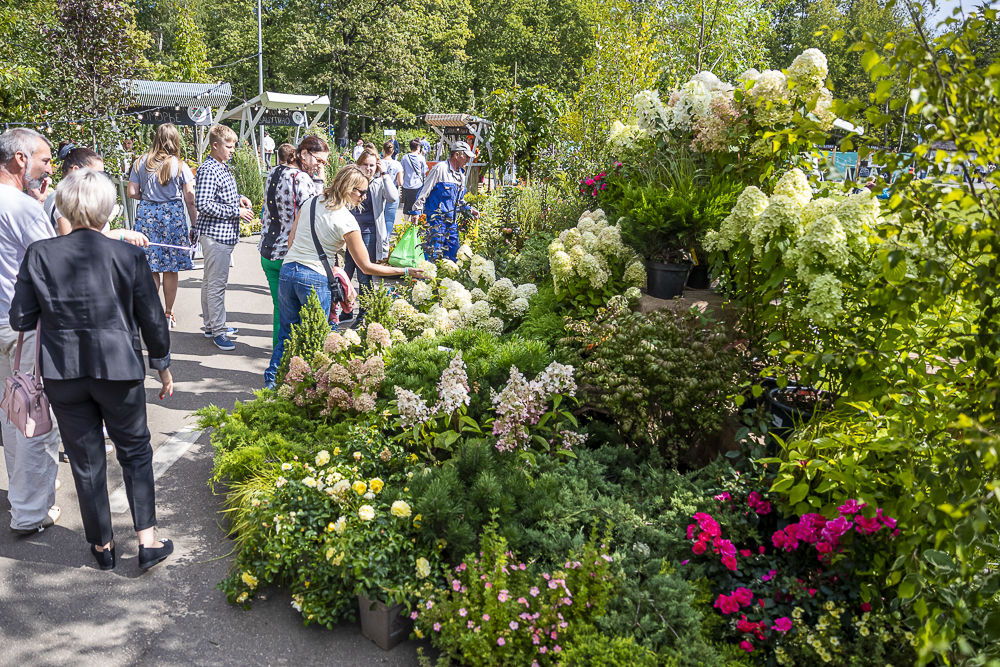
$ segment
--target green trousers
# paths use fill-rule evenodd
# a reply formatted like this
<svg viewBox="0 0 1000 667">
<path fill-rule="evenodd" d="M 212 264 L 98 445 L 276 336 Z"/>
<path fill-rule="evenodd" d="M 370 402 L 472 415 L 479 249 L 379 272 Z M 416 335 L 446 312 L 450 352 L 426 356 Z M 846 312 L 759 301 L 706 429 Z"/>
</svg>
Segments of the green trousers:
<svg viewBox="0 0 1000 667">
<path fill-rule="evenodd" d="M 278 341 L 277 339 L 280 327 L 278 289 L 280 271 L 283 263 L 281 260 L 273 261 L 261 256 L 261 264 L 267 280 L 272 298 L 273 308 L 273 325 L 272 336 L 273 346 L 277 346 Z"/>
</svg>

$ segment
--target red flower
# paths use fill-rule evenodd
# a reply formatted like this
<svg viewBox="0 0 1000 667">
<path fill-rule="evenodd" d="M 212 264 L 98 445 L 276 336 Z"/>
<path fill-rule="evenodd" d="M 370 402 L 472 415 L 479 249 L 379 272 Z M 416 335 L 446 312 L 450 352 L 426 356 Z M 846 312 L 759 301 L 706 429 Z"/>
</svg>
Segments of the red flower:
<svg viewBox="0 0 1000 667">
<path fill-rule="evenodd" d="M 749 549 L 739 550 L 740 555 L 745 558 L 748 558 L 752 556 L 752 551 L 749 550 Z"/>
<path fill-rule="evenodd" d="M 772 539 L 773 545 L 777 548 L 784 548 L 786 540 L 786 534 L 782 531 L 778 531 L 773 534 Z"/>
<path fill-rule="evenodd" d="M 872 607 L 870 603 L 865 602 L 860 605 L 861 610 L 864 612 L 870 612 Z"/>
<path fill-rule="evenodd" d="M 756 492 L 751 492 L 748 496 L 747 503 L 750 508 L 756 508 L 761 500 L 760 495 Z"/>
<path fill-rule="evenodd" d="M 754 649 L 752 643 L 746 640 L 745 640 L 740 643 L 739 647 L 748 653 L 751 653 Z"/>
<path fill-rule="evenodd" d="M 824 542 L 818 542 L 816 545 L 817 551 L 823 554 L 831 553 L 833 551 L 833 547 L 831 544 Z"/>
<path fill-rule="evenodd" d="M 762 545 L 758 547 L 759 554 L 763 555 L 765 552 L 765 547 Z"/>
<path fill-rule="evenodd" d="M 876 510 L 876 518 L 882 521 L 885 526 L 891 530 L 892 529 L 896 528 L 897 523 L 896 520 L 883 514 L 881 507 Z"/>
<path fill-rule="evenodd" d="M 741 632 L 747 633 L 752 632 L 757 628 L 757 623 L 749 622 L 746 616 L 742 614 L 742 620 L 738 621 L 737 625 L 737 629 Z"/>
<path fill-rule="evenodd" d="M 736 613 L 739 609 L 739 604 L 734 597 L 727 596 L 720 594 L 713 606 L 719 609 L 725 615 Z"/>
<path fill-rule="evenodd" d="M 738 602 L 740 606 L 748 606 L 751 604 L 754 595 L 752 591 L 744 587 L 741 587 L 736 589 L 732 594 L 733 598 Z"/>
<path fill-rule="evenodd" d="M 701 541 L 697 541 L 692 548 L 692 551 L 696 554 L 700 555 L 704 553 L 707 547 L 705 542 Z"/>
<path fill-rule="evenodd" d="M 732 571 L 736 571 L 738 566 L 735 558 L 731 556 L 723 556 L 721 561 L 723 565 Z"/>
<path fill-rule="evenodd" d="M 756 506 L 755 511 L 758 515 L 765 515 L 771 513 L 771 507 L 769 501 L 762 501 Z"/>
<path fill-rule="evenodd" d="M 687 528 L 686 536 L 690 540 L 694 539 L 694 531 L 698 528 L 697 524 L 690 524 Z"/>
</svg>

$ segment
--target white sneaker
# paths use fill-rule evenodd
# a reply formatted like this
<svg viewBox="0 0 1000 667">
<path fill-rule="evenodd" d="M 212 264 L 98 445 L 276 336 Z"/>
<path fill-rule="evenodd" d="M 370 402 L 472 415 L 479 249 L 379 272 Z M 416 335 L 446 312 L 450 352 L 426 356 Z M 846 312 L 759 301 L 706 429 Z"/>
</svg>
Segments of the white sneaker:
<svg viewBox="0 0 1000 667">
<path fill-rule="evenodd" d="M 57 479 L 55 482 L 54 489 L 55 487 L 55 491 L 59 491 L 59 490 L 61 487 L 61 481 Z"/>
</svg>

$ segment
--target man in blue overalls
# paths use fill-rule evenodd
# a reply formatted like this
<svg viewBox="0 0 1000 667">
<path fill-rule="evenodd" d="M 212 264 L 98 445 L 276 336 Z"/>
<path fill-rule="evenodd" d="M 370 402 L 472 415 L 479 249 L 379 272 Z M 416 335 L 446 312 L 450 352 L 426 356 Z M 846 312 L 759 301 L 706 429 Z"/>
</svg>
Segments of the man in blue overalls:
<svg viewBox="0 0 1000 667">
<path fill-rule="evenodd" d="M 428 230 L 422 245 L 428 260 L 435 261 L 445 257 L 454 261 L 459 247 L 458 216 L 460 211 L 468 211 L 475 217 L 479 217 L 479 212 L 465 202 L 465 167 L 476 155 L 465 141 L 458 141 L 451 145 L 448 159 L 437 163 L 428 173 L 414 206 L 414 213 L 424 212 L 427 216 Z"/>
</svg>

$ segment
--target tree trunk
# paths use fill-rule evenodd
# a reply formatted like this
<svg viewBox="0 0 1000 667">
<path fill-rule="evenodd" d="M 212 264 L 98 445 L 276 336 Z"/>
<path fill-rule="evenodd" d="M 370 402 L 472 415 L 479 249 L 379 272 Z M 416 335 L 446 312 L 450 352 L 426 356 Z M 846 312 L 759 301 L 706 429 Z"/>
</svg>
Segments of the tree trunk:
<svg viewBox="0 0 1000 667">
<path fill-rule="evenodd" d="M 348 113 L 350 98 L 350 92 L 346 89 L 341 92 L 341 100 L 338 111 L 338 147 L 343 147 L 348 145 Z"/>
</svg>

